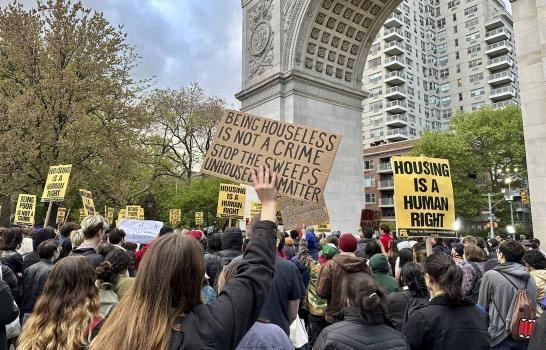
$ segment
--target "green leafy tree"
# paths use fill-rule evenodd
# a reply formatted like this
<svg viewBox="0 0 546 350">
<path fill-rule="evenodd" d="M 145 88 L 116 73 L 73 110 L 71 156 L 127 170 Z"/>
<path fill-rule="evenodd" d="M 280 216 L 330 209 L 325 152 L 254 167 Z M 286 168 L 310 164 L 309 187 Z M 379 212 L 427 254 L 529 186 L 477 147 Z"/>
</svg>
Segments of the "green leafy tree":
<svg viewBox="0 0 546 350">
<path fill-rule="evenodd" d="M 494 200 L 502 199 L 500 192 L 503 187 L 503 181 L 506 175 L 502 173 L 506 168 L 518 168 L 525 174 L 525 150 L 521 112 L 519 108 L 514 106 L 510 106 L 496 111 L 487 107 L 471 113 L 460 113 L 453 117 L 450 127 L 448 132 L 432 131 L 426 131 L 413 149 L 412 154 L 449 159 L 452 173 L 456 210 L 458 216 L 472 218 L 480 215 L 480 209 L 487 207 L 487 192 L 495 193 Z M 498 206 L 498 214 L 505 218 L 507 205 Z"/>
</svg>

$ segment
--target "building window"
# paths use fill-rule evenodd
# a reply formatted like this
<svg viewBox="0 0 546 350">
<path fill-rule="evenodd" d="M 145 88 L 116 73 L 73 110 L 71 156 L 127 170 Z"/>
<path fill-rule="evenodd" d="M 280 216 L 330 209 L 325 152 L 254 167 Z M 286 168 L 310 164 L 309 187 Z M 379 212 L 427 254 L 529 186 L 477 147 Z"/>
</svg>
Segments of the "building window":
<svg viewBox="0 0 546 350">
<path fill-rule="evenodd" d="M 449 92 L 450 88 L 450 83 L 448 82 L 446 83 L 444 83 L 440 85 L 440 91 L 441 93 L 445 93 Z"/>
<path fill-rule="evenodd" d="M 469 20 L 465 22 L 465 27 L 467 28 L 475 26 L 479 23 L 479 18 L 476 18 Z"/>
<path fill-rule="evenodd" d="M 441 66 L 447 65 L 448 61 L 448 57 L 449 56 L 445 55 L 438 58 L 438 64 Z"/>
<path fill-rule="evenodd" d="M 468 68 L 472 68 L 477 67 L 481 65 L 482 65 L 482 60 L 483 59 L 479 58 L 468 62 Z"/>
<path fill-rule="evenodd" d="M 440 78 L 445 78 L 449 77 L 449 68 L 444 68 L 446 69 L 441 69 L 440 72 Z"/>
<path fill-rule="evenodd" d="M 378 43 L 373 45 L 372 45 L 370 49 L 370 54 L 373 55 L 380 51 L 381 49 L 381 42 Z"/>
<path fill-rule="evenodd" d="M 370 116 L 370 124 L 373 125 L 378 125 L 382 123 L 383 121 L 383 117 L 380 113 L 379 115 L 376 115 Z"/>
<path fill-rule="evenodd" d="M 485 105 L 485 102 L 481 101 L 479 102 L 473 103 L 471 107 L 473 112 L 474 111 L 480 109 L 481 107 Z"/>
<path fill-rule="evenodd" d="M 374 168 L 374 160 L 365 160 L 364 163 L 364 170 L 373 170 Z"/>
<path fill-rule="evenodd" d="M 470 7 L 465 9 L 464 11 L 464 15 L 467 16 L 476 12 L 477 12 L 477 5 L 474 5 Z"/>
<path fill-rule="evenodd" d="M 469 77 L 470 83 L 478 82 L 479 81 L 483 79 L 483 73 L 479 73 L 472 75 Z"/>
<path fill-rule="evenodd" d="M 407 104 L 410 109 L 415 109 L 415 103 L 412 101 L 408 101 Z"/>
<path fill-rule="evenodd" d="M 447 31 L 443 30 L 437 33 L 437 40 L 440 41 L 444 40 L 446 37 L 446 32 Z"/>
<path fill-rule="evenodd" d="M 459 45 L 458 39 L 455 39 L 454 42 L 454 46 L 456 47 L 460 46 Z"/>
<path fill-rule="evenodd" d="M 467 54 L 472 54 L 480 51 L 481 50 L 481 46 L 480 44 L 476 44 L 476 45 L 471 46 L 467 48 Z"/>
<path fill-rule="evenodd" d="M 446 19 L 444 18 L 442 18 L 437 21 L 437 28 L 439 29 L 443 28 L 446 24 Z"/>
<path fill-rule="evenodd" d="M 478 32 L 472 32 L 474 33 L 469 33 L 471 34 L 466 35 L 466 40 L 469 41 L 475 40 L 479 38 L 480 37 L 480 33 Z"/>
<path fill-rule="evenodd" d="M 458 30 L 457 26 L 453 26 L 453 33 L 455 33 L 455 35 L 458 31 Z"/>
<path fill-rule="evenodd" d="M 371 176 L 365 176 L 364 181 L 365 179 L 365 187 L 375 187 L 375 177 Z"/>
<path fill-rule="evenodd" d="M 459 101 L 463 101 L 463 94 L 461 93 L 458 94 L 459 100 Z"/>
<path fill-rule="evenodd" d="M 378 96 L 382 94 L 382 88 L 381 86 L 376 88 L 371 89 L 368 91 L 369 95 L 369 98 L 372 98 Z"/>
<path fill-rule="evenodd" d="M 368 61 L 368 66 L 366 67 L 372 69 L 374 68 L 380 65 L 381 65 L 381 57 L 378 57 Z"/>
<path fill-rule="evenodd" d="M 445 54 L 447 51 L 447 43 L 442 43 L 444 44 L 441 44 L 437 46 L 437 50 L 438 54 Z"/>
<path fill-rule="evenodd" d="M 456 65 L 456 73 L 460 73 L 461 71 L 460 65 L 458 65 L 460 64 Z"/>
<path fill-rule="evenodd" d="M 452 110 L 450 109 L 448 110 L 442 110 L 442 117 L 443 119 L 447 119 L 451 117 L 452 115 Z"/>
<path fill-rule="evenodd" d="M 451 97 L 449 96 L 445 96 L 440 98 L 440 104 L 443 106 L 449 106 L 451 102 Z"/>
<path fill-rule="evenodd" d="M 484 95 L 485 92 L 483 87 L 476 89 L 470 91 L 470 95 L 471 97 L 475 97 Z"/>
<path fill-rule="evenodd" d="M 448 9 L 450 9 L 460 4 L 460 0 L 453 0 L 448 2 Z"/>
<path fill-rule="evenodd" d="M 369 82 L 372 83 L 376 83 L 380 81 L 382 77 L 382 73 L 380 72 L 379 72 L 369 75 Z"/>
<path fill-rule="evenodd" d="M 371 204 L 372 204 L 376 202 L 376 194 L 374 193 L 366 193 L 365 195 L 365 199 L 366 203 Z"/>
<path fill-rule="evenodd" d="M 381 127 L 379 128 L 375 128 L 370 130 L 370 138 L 378 138 L 384 135 L 383 128 Z"/>
<path fill-rule="evenodd" d="M 455 54 L 455 59 L 459 59 L 460 58 L 459 51 L 456 51 Z"/>
<path fill-rule="evenodd" d="M 376 112 L 382 109 L 383 106 L 382 101 L 376 101 L 378 102 L 373 102 L 369 104 L 369 111 Z"/>
</svg>

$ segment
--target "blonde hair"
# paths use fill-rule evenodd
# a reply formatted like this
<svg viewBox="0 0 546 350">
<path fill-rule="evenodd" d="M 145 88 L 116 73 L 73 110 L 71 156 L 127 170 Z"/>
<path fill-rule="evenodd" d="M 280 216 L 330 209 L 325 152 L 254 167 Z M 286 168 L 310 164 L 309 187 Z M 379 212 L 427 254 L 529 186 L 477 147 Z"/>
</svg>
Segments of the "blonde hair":
<svg viewBox="0 0 546 350">
<path fill-rule="evenodd" d="M 101 231 L 109 229 L 109 223 L 105 218 L 100 215 L 90 215 L 83 219 L 81 223 L 81 228 L 84 238 L 88 239 L 92 238 L 98 234 Z"/>
<path fill-rule="evenodd" d="M 77 229 L 79 230 L 75 230 L 70 233 L 70 237 L 71 243 L 73 248 L 76 248 L 83 243 L 84 239 L 84 237 L 81 229 Z"/>
<path fill-rule="evenodd" d="M 20 337 L 17 349 L 22 350 L 78 350 L 89 344 L 90 338 L 89 326 L 98 313 L 99 309 L 99 299 L 98 290 L 95 286 L 95 273 L 88 259 L 81 256 L 69 256 L 59 261 L 51 271 L 41 295 L 38 299 L 31 315 L 25 324 Z"/>
</svg>

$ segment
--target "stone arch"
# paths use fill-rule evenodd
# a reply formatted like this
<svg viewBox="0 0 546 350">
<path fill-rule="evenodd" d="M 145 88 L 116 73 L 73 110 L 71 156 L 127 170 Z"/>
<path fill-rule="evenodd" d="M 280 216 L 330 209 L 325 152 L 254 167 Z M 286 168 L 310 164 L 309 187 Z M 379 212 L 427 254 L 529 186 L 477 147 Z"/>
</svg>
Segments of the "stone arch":
<svg viewBox="0 0 546 350">
<path fill-rule="evenodd" d="M 241 110 L 275 119 L 318 127 L 341 133 L 343 137 L 325 193 L 326 202 L 329 208 L 333 229 L 354 233 L 359 226 L 361 209 L 364 205 L 364 196 L 362 143 L 362 102 L 366 95 L 362 88 L 362 77 L 368 51 L 375 37 L 387 18 L 401 2 L 401 0 L 242 0 L 243 16 L 243 72 L 242 91 L 235 96 L 241 101 Z M 246 201 L 253 200 L 251 194 Z"/>
</svg>

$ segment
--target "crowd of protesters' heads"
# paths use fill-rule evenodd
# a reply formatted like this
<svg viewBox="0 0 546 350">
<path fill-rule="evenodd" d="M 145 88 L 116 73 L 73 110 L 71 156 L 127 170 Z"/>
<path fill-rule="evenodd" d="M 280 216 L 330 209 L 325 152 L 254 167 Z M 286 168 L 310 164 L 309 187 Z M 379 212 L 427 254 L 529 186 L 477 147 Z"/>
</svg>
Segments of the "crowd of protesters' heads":
<svg viewBox="0 0 546 350">
<path fill-rule="evenodd" d="M 261 168 L 253 174 L 254 187 L 262 204 L 262 212 L 250 221 L 244 231 L 239 228 L 177 230 L 165 225 L 153 241 L 140 245 L 132 243 L 123 230 L 113 227 L 100 215 L 88 216 L 80 224 L 68 223 L 56 230 L 49 227 L 31 230 L 16 227 L 0 229 L 1 268 L 0 291 L 0 350 L 14 348 L 24 350 L 60 349 L 126 350 L 201 349 L 458 349 L 546 349 L 546 258 L 537 239 L 518 241 L 498 237 L 487 240 L 479 237 L 417 239 L 397 237 L 386 225 L 363 227 L 360 233 L 318 233 L 312 228 L 282 232 L 276 225 L 276 176 Z M 532 326 L 524 329 L 517 311 L 518 307 Z"/>
</svg>

